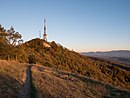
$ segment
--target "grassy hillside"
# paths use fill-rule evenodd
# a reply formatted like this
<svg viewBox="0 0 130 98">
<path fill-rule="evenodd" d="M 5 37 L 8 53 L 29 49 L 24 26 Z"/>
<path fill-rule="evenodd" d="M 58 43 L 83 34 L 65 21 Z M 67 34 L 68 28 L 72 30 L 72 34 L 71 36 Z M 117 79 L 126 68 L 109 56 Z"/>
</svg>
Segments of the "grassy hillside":
<svg viewBox="0 0 130 98">
<path fill-rule="evenodd" d="M 128 90 L 123 90 L 125 89 L 115 87 L 111 85 L 105 84 L 101 82 L 94 79 L 89 78 L 85 76 L 78 74 L 79 75 L 76 74 L 61 70 L 58 70 L 54 68 L 46 67 L 42 65 L 36 65 L 38 64 L 34 65 L 33 64 L 31 71 L 32 77 L 31 82 L 33 85 L 31 96 L 33 96 L 33 98 L 89 98 L 116 98 L 129 98 L 130 96 L 130 91 Z M 26 84 L 27 74 L 26 73 L 28 64 L 20 63 L 12 61 L 10 61 L 0 60 L 0 98 L 24 98 L 20 96 L 19 95 L 19 94 L 24 84 Z"/>
<path fill-rule="evenodd" d="M 62 71 L 46 67 L 40 65 L 36 65 L 32 67 L 32 73 L 33 83 L 35 87 L 36 92 L 36 96 L 39 98 L 129 98 L 130 96 L 130 91 L 127 91 L 120 88 L 116 88 L 110 85 L 99 82 L 93 79 L 88 78 L 84 76 L 66 72 L 67 71 Z"/>
<path fill-rule="evenodd" d="M 90 57 L 83 56 L 73 51 L 71 51 L 58 44 L 57 44 L 54 42 L 46 42 L 43 40 L 38 38 L 24 43 L 15 47 L 14 48 L 10 55 L 10 60 L 12 56 L 12 60 L 13 59 L 16 57 L 19 62 L 24 62 L 28 63 L 29 62 L 28 58 L 29 60 L 30 55 L 34 58 L 33 60 L 38 64 L 42 64 L 40 65 L 51 67 L 59 70 L 63 70 L 77 74 L 83 75 L 96 80 L 101 81 L 105 83 L 109 84 L 123 88 L 130 89 L 130 72 L 122 69 L 117 66 L 118 64 L 113 63 L 109 62 L 108 61 Z M 46 48 L 45 43 L 50 46 L 52 47 L 47 47 Z"/>
<path fill-rule="evenodd" d="M 66 98 L 81 98 L 92 97 L 90 98 L 97 97 L 121 97 L 130 98 L 130 71 L 123 67 L 121 67 L 122 65 L 118 63 L 113 63 L 109 61 L 92 57 L 80 55 L 81 54 L 69 50 L 61 45 L 54 42 L 46 42 L 45 40 L 36 38 L 29 41 L 21 44 L 22 41 L 21 36 L 18 32 L 15 32 L 13 27 L 11 27 L 9 32 L 5 32 L 4 28 L 0 28 L 0 59 L 5 59 L 0 61 L 0 98 L 17 98 L 23 96 L 36 96 L 39 98 Z M 32 67 L 32 63 L 40 64 Z M 28 94 L 26 89 L 26 88 L 28 88 Z M 26 64 L 30 62 L 30 65 Z"/>
<path fill-rule="evenodd" d="M 26 78 L 26 66 L 23 65 L 25 64 L 21 64 L 17 62 L 12 61 L 0 60 L 0 98 L 18 98 L 18 95 L 21 88 Z"/>
<path fill-rule="evenodd" d="M 90 57 L 83 56 L 73 51 L 71 51 L 59 45 L 54 42 L 48 43 L 51 47 L 49 47 L 49 48 L 42 45 L 42 44 L 44 41 L 45 40 L 38 39 L 34 39 L 30 41 L 17 47 L 18 53 L 16 54 L 19 54 L 18 59 L 21 62 L 28 62 L 28 57 L 31 53 L 31 55 L 35 55 L 36 61 L 36 63 L 46 66 L 52 67 L 57 69 L 64 70 L 78 74 L 81 74 L 88 77 L 111 84 L 117 86 L 125 88 L 130 89 L 130 72 L 124 70 L 114 65 L 118 65 L 107 61 L 94 58 Z"/>
</svg>

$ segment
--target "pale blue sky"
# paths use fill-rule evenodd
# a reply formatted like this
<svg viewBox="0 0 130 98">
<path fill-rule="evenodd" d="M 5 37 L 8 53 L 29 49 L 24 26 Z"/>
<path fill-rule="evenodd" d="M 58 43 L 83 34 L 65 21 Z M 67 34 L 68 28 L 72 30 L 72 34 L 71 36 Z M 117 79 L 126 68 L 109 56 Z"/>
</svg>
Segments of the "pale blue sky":
<svg viewBox="0 0 130 98">
<path fill-rule="evenodd" d="M 72 49 L 79 52 L 84 51 L 101 51 L 116 50 L 120 50 L 125 49 L 130 50 L 130 0 L 1 0 L 0 3 L 0 24 L 1 24 L 7 29 L 9 29 L 11 25 L 12 26 L 20 33 L 22 34 L 24 41 L 27 41 L 33 38 L 39 37 L 39 31 L 40 29 L 42 33 L 43 31 L 43 22 L 44 16 L 46 16 L 48 40 L 51 41 L 55 41 L 70 49 Z"/>
</svg>

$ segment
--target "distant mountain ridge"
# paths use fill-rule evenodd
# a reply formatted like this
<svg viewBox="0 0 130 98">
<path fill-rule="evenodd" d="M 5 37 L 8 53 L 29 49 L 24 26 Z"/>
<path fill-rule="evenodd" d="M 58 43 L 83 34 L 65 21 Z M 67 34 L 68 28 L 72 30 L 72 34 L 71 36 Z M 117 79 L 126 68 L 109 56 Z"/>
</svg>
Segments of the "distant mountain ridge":
<svg viewBox="0 0 130 98">
<path fill-rule="evenodd" d="M 83 52 L 81 53 L 82 55 L 95 57 L 102 58 L 112 61 L 116 61 L 128 64 L 130 64 L 130 50 L 113 50 L 115 51 L 101 52 Z"/>
<path fill-rule="evenodd" d="M 80 54 L 91 56 L 100 56 L 113 57 L 119 57 L 126 58 L 130 58 L 130 50 L 113 50 L 115 51 L 102 52 L 83 52 Z"/>
</svg>

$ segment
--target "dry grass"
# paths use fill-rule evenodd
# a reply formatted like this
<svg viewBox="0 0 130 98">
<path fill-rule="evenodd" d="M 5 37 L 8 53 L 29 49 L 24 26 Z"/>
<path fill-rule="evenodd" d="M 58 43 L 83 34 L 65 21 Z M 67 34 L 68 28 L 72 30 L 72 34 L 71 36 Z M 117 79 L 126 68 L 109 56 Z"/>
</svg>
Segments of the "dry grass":
<svg viewBox="0 0 130 98">
<path fill-rule="evenodd" d="M 76 75 L 68 72 L 62 71 L 61 71 L 54 69 L 43 66 L 37 65 L 36 65 L 32 67 L 32 73 L 33 83 L 37 92 L 37 97 L 40 98 L 116 98 L 129 98 L 130 96 L 130 91 L 124 90 L 120 88 L 114 87 L 110 85 L 102 83 L 92 79 L 85 77 L 86 76 Z"/>
<path fill-rule="evenodd" d="M 18 56 L 18 60 L 21 62 L 28 62 L 28 58 L 30 54 L 35 55 L 35 59 L 37 64 L 54 68 L 61 70 L 65 70 L 76 74 L 80 74 L 86 76 L 90 78 L 93 78 L 99 81 L 100 81 L 111 84 L 112 85 L 128 89 L 130 89 L 130 71 L 126 71 L 118 66 L 122 66 L 122 64 L 114 63 L 110 62 L 106 60 L 101 59 L 92 57 L 86 57 L 79 54 L 73 51 L 71 51 L 61 46 L 60 46 L 54 42 L 47 43 L 52 47 L 49 48 L 45 47 L 41 47 L 41 43 L 45 42 L 41 39 L 36 38 L 38 39 L 33 39 L 17 47 L 17 52 L 15 53 L 19 54 Z"/>
<path fill-rule="evenodd" d="M 30 55 L 34 56 L 35 59 L 32 59 L 32 61 L 44 66 L 49 66 L 47 67 L 55 68 L 61 70 L 65 70 L 76 74 L 80 74 L 90 78 L 96 79 L 97 81 L 101 81 L 106 83 L 109 84 L 123 88 L 128 89 L 130 89 L 130 71 L 126 70 L 120 66 L 124 66 L 122 64 L 114 63 L 110 62 L 106 60 L 92 57 L 86 57 L 79 54 L 73 51 L 71 51 L 57 44 L 53 41 L 54 42 L 46 43 L 48 44 L 52 47 L 49 48 L 45 47 L 41 47 L 41 45 L 44 41 L 42 39 L 36 38 L 22 44 L 16 47 L 11 48 L 12 50 L 6 48 L 6 47 L 4 48 L 8 50 L 3 50 L 0 52 L 1 54 L 3 59 L 9 55 L 10 58 L 11 56 L 13 61 L 15 54 L 19 54 L 17 56 L 17 60 L 20 62 L 26 63 L 30 61 L 28 59 Z M 4 54 L 6 53 L 7 55 Z M 127 69 L 126 67 L 125 69 Z"/>
<path fill-rule="evenodd" d="M 96 80 L 88 78 L 79 74 L 76 74 L 65 71 L 57 70 L 56 69 L 43 66 L 39 65 L 34 65 L 32 68 L 32 79 L 33 85 L 35 90 L 34 90 L 37 98 L 116 98 L 130 98 L 130 91 L 128 90 L 123 90 L 122 88 L 118 88 L 107 84 L 105 84 Z M 18 98 L 19 96 L 18 94 L 22 87 L 25 82 L 26 76 L 26 71 L 28 64 L 21 64 L 17 62 L 12 61 L 0 60 L 0 98 Z"/>
<path fill-rule="evenodd" d="M 18 96 L 18 94 L 26 78 L 26 66 L 23 65 L 25 64 L 21 64 L 17 62 L 12 61 L 0 60 L 0 98 L 17 98 Z"/>
</svg>

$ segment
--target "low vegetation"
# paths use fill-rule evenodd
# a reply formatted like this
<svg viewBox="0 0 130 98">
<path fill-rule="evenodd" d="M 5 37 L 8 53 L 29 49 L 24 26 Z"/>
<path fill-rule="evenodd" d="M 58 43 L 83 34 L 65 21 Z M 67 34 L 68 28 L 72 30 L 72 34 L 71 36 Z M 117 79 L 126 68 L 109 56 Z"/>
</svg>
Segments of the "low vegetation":
<svg viewBox="0 0 130 98">
<path fill-rule="evenodd" d="M 33 66 L 32 71 L 33 84 L 34 84 L 36 90 L 36 94 L 35 97 L 40 98 L 129 98 L 130 96 L 130 91 L 125 90 L 118 88 L 116 88 L 110 85 L 99 82 L 93 79 L 88 78 L 84 76 L 66 72 L 67 71 L 62 71 L 46 67 L 38 65 L 34 65 L 36 66 Z"/>
<path fill-rule="evenodd" d="M 87 88 L 86 83 L 87 82 L 83 83 L 82 79 L 86 81 L 89 83 L 88 81 L 93 79 L 97 81 L 102 82 L 106 84 L 112 85 L 121 89 L 125 89 L 130 90 L 130 71 L 124 69 L 120 67 L 122 65 L 119 63 L 113 63 L 109 61 L 92 57 L 87 57 L 73 51 L 71 51 L 57 43 L 53 42 L 46 42 L 45 40 L 37 38 L 21 44 L 16 43 L 21 40 L 21 36 L 18 32 L 17 34 L 11 26 L 11 28 L 7 33 L 6 31 L 8 30 L 4 30 L 1 25 L 0 27 L 0 59 L 13 60 L 14 60 L 20 63 L 16 63 L 12 63 L 5 61 L 4 65 L 1 61 L 0 67 L 1 85 L 3 85 L 2 88 L 0 88 L 0 92 L 1 96 L 6 96 L 7 91 L 13 91 L 16 93 L 15 94 L 11 96 L 18 96 L 16 95 L 15 95 L 18 91 L 22 84 L 22 79 L 25 79 L 24 75 L 26 67 L 22 66 L 21 66 L 20 62 L 21 63 L 40 64 L 40 65 L 49 67 L 54 69 L 57 70 L 67 71 L 67 73 L 72 73 L 76 75 L 77 80 L 77 76 L 81 75 L 85 77 L 84 79 L 80 77 L 79 84 L 75 87 L 75 82 L 69 81 L 65 79 L 61 80 L 62 74 L 61 77 L 54 76 L 57 74 L 48 74 L 44 72 L 38 71 L 36 70 L 42 70 L 45 68 L 38 69 L 34 67 L 33 70 L 33 80 L 37 90 L 39 96 L 55 96 L 57 95 L 52 95 L 54 91 L 54 94 L 60 94 L 60 89 L 59 89 L 55 87 L 58 86 L 62 88 L 63 94 L 56 96 L 59 97 L 63 97 L 66 93 L 66 97 L 70 96 L 74 97 L 79 95 L 79 97 L 90 96 L 88 95 L 84 95 L 86 91 L 84 90 Z M 93 93 L 91 97 L 95 95 L 100 97 L 100 95 L 104 96 L 100 94 L 100 90 L 99 89 L 99 93 L 95 94 L 96 91 L 90 92 L 89 91 L 86 93 Z M 47 89 L 42 89 L 46 85 L 42 84 L 48 82 L 49 83 L 46 88 Z M 17 84 L 18 90 L 14 87 L 13 87 L 14 83 L 16 86 Z M 67 90 L 68 90 L 71 89 L 70 93 L 67 94 Z M 50 84 L 54 89 L 50 87 L 50 89 L 48 89 Z M 67 79 L 70 77 L 66 75 L 62 75 L 68 78 Z M 8 88 L 4 86 L 5 85 L 9 85 L 9 87 Z M 9 81 L 9 82 L 5 83 L 3 82 L 5 81 Z M 50 77 L 54 75 L 53 79 Z M 57 85 L 56 86 L 51 85 L 51 83 L 55 85 Z M 92 89 L 96 89 L 93 87 L 94 88 L 89 87 Z M 74 92 L 74 95 L 70 94 Z M 10 82 L 13 83 L 13 84 L 9 84 Z M 48 79 L 46 80 L 44 82 L 44 79 Z M 105 90 L 106 88 L 108 86 L 105 86 Z M 14 82 L 12 82 L 12 78 Z M 123 96 L 124 94 L 122 90 Z M 12 94 L 11 92 L 8 94 Z M 74 77 L 76 76 L 71 75 Z M 11 37 L 12 39 L 9 38 Z M 87 78 L 92 78 L 90 79 Z M 47 81 L 52 81 L 50 82 Z"/>
<path fill-rule="evenodd" d="M 112 86 L 102 82 L 87 77 L 82 75 L 73 73 L 44 66 L 35 64 L 37 65 L 33 65 L 31 70 L 32 74 L 32 78 L 31 80 L 33 88 L 32 89 L 31 95 L 33 95 L 33 98 L 89 98 L 113 98 L 129 98 L 130 96 L 130 92 L 129 90 L 125 90 L 121 88 Z M 18 95 L 21 90 L 24 84 L 25 84 L 27 67 L 28 64 L 20 63 L 13 61 L 0 60 L 0 98 L 22 98 Z"/>
<path fill-rule="evenodd" d="M 35 60 L 37 64 L 41 64 L 41 65 L 50 67 L 55 68 L 61 70 L 65 70 L 76 74 L 80 74 L 86 76 L 90 78 L 96 79 L 96 80 L 111 84 L 116 86 L 128 89 L 130 89 L 130 72 L 122 69 L 117 66 L 118 65 L 105 60 L 89 57 L 83 56 L 73 51 L 71 51 L 59 45 L 54 42 L 48 43 L 51 47 L 50 48 L 42 46 L 42 43 L 46 41 L 39 39 L 34 39 L 30 41 L 18 46 L 17 48 L 17 52 L 15 53 L 19 54 L 18 57 L 19 62 L 28 62 L 28 58 L 30 54 L 35 55 Z"/>
<path fill-rule="evenodd" d="M 15 49 L 15 52 L 13 52 L 13 55 L 18 54 L 17 57 L 17 61 L 22 62 L 20 63 L 35 63 L 54 68 L 60 70 L 65 70 L 76 74 L 80 74 L 97 80 L 100 81 L 116 86 L 127 89 L 130 89 L 130 72 L 122 69 L 117 66 L 119 64 L 112 63 L 108 61 L 91 57 L 89 57 L 83 56 L 73 51 L 71 51 L 58 44 L 57 45 L 54 41 L 49 43 L 44 41 L 45 40 L 39 39 L 38 38 L 24 43 L 13 48 L 14 51 Z M 50 45 L 52 47 L 44 47 L 42 43 L 44 42 Z M 30 55 L 31 55 L 35 56 L 31 58 L 32 60 L 31 62 L 29 61 Z M 10 56 L 12 55 L 11 53 Z"/>
<path fill-rule="evenodd" d="M 12 61 L 0 60 L 0 98 L 18 98 L 18 95 L 22 86 L 23 85 L 26 78 L 26 66 L 23 65 L 25 64 L 21 64 L 17 62 Z"/>
</svg>

